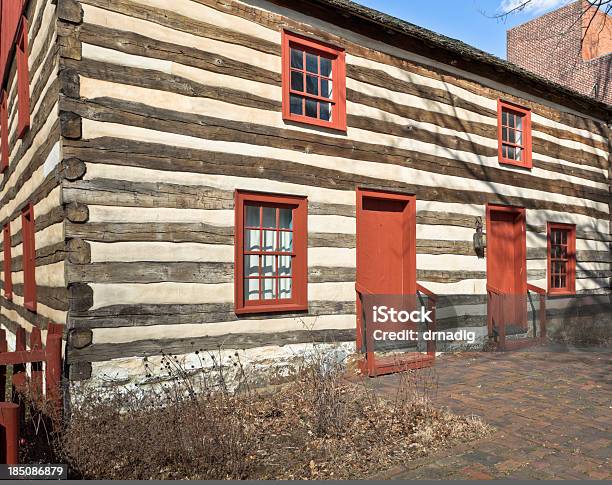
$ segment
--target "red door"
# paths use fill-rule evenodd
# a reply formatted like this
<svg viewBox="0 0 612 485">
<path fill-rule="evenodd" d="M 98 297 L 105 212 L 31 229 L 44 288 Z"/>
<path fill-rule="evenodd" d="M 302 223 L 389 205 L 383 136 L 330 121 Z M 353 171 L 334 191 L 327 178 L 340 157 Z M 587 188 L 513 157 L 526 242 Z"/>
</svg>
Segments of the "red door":
<svg viewBox="0 0 612 485">
<path fill-rule="evenodd" d="M 411 196 L 370 191 L 357 190 L 357 283 L 365 292 L 380 295 L 410 295 L 416 293 L 416 205 L 415 198 Z M 357 349 L 362 348 L 361 305 L 359 298 L 357 302 L 358 316 Z"/>
<path fill-rule="evenodd" d="M 498 297 L 498 301 L 501 306 L 501 312 L 500 316 L 507 329 L 506 333 L 514 328 L 523 329 L 526 325 L 526 291 L 527 287 L 526 266 L 525 209 L 501 206 L 487 206 L 487 284 L 493 295 L 499 292 L 504 297 Z"/>
</svg>

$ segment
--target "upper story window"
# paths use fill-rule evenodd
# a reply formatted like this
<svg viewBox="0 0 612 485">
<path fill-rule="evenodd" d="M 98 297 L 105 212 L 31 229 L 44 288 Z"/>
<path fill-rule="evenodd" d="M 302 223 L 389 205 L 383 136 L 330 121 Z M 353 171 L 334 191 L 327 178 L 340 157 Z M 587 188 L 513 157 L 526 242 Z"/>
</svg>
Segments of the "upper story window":
<svg viewBox="0 0 612 485">
<path fill-rule="evenodd" d="M 531 137 L 531 113 L 529 109 L 523 108 L 516 105 L 499 100 L 498 103 L 498 150 L 499 162 L 503 164 L 508 164 L 528 168 L 532 168 Z"/>
<path fill-rule="evenodd" d="M 548 223 L 548 283 L 549 293 L 564 294 L 570 294 L 575 292 L 576 250 L 576 238 L 575 225 L 562 224 L 556 223 Z"/>
<path fill-rule="evenodd" d="M 341 130 L 346 130 L 346 94 L 345 55 L 343 50 L 321 42 L 283 31 L 282 38 L 282 59 L 283 119 Z"/>
<path fill-rule="evenodd" d="M 16 42 L 17 74 L 17 83 L 18 91 L 17 95 L 18 101 L 18 124 L 17 131 L 19 139 L 23 137 L 30 126 L 30 86 L 28 56 L 28 23 L 26 17 L 22 16 Z"/>
<path fill-rule="evenodd" d="M 237 192 L 236 201 L 236 274 L 235 283 L 236 287 L 235 304 L 237 313 L 245 313 L 307 310 L 307 270 L 306 261 L 307 241 L 306 218 L 306 198 Z"/>
</svg>

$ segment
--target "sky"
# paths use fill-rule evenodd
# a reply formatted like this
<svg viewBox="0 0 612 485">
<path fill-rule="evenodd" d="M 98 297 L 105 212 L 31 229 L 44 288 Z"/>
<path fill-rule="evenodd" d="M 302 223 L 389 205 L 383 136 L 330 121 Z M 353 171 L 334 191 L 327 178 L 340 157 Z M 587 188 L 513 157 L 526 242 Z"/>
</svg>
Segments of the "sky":
<svg viewBox="0 0 612 485">
<path fill-rule="evenodd" d="M 523 0 L 353 0 L 359 3 L 452 38 L 461 40 L 473 46 L 502 58 L 506 59 L 506 30 L 539 16 L 544 13 L 570 3 L 570 0 L 533 0 L 520 12 L 514 13 L 503 19 L 490 18 L 501 12 L 507 12 L 514 7 L 523 3 Z"/>
</svg>

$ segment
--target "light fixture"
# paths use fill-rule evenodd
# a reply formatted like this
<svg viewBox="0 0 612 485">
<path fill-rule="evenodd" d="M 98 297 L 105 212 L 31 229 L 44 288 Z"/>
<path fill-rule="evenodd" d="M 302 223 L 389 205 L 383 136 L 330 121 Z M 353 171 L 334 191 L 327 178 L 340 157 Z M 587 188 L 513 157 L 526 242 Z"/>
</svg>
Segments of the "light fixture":
<svg viewBox="0 0 612 485">
<path fill-rule="evenodd" d="M 476 254 L 479 258 L 484 258 L 485 254 L 486 242 L 486 237 L 483 233 L 483 228 L 482 221 L 481 217 L 476 217 L 476 231 L 473 236 L 473 240 L 474 250 Z"/>
</svg>

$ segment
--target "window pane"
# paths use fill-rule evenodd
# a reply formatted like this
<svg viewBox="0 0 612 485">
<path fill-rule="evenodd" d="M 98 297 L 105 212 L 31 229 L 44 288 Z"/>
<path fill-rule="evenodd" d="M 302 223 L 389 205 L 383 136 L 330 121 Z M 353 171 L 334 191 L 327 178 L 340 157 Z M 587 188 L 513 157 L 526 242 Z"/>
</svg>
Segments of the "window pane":
<svg viewBox="0 0 612 485">
<path fill-rule="evenodd" d="M 315 55 L 310 53 L 306 53 L 306 70 L 309 72 L 313 73 L 318 74 L 318 56 Z"/>
<path fill-rule="evenodd" d="M 253 227 L 260 227 L 260 206 L 254 206 L 246 205 L 246 226 Z"/>
<path fill-rule="evenodd" d="M 299 69 L 303 69 L 303 51 L 291 48 L 291 67 L 294 68 Z"/>
<path fill-rule="evenodd" d="M 245 279 L 244 284 L 244 290 L 245 294 L 244 296 L 247 301 L 259 300 L 259 279 Z"/>
<path fill-rule="evenodd" d="M 522 130 L 522 121 L 523 117 L 518 115 L 516 117 L 516 125 L 517 129 Z"/>
<path fill-rule="evenodd" d="M 522 139 L 522 132 L 518 131 L 515 131 L 515 143 L 519 145 L 521 145 L 523 144 Z"/>
<path fill-rule="evenodd" d="M 264 238 L 263 247 L 263 251 L 267 252 L 276 251 L 276 236 L 277 232 L 274 230 L 263 230 Z"/>
<path fill-rule="evenodd" d="M 244 273 L 245 277 L 254 277 L 259 275 L 259 255 L 245 255 L 244 258 Z"/>
<path fill-rule="evenodd" d="M 502 141 L 507 142 L 509 141 L 508 134 L 508 129 L 506 128 L 502 128 Z"/>
<path fill-rule="evenodd" d="M 260 230 L 252 229 L 253 230 L 247 229 L 245 232 L 245 251 L 260 251 Z"/>
<path fill-rule="evenodd" d="M 324 79 L 321 79 L 321 91 L 320 95 L 324 97 L 329 98 L 331 99 L 332 95 L 332 82 L 328 80 Z"/>
<path fill-rule="evenodd" d="M 286 231 L 282 231 L 278 234 L 280 234 L 280 246 L 279 251 L 286 252 L 291 252 L 292 250 L 292 237 L 293 233 L 291 232 Z"/>
<path fill-rule="evenodd" d="M 323 102 L 319 102 L 320 112 L 320 119 L 321 119 L 325 121 L 330 121 L 331 119 L 331 104 L 329 103 Z"/>
<path fill-rule="evenodd" d="M 515 128 L 515 115 L 511 113 L 508 113 L 509 125 L 510 128 Z"/>
<path fill-rule="evenodd" d="M 276 256 L 272 255 L 270 256 L 263 256 L 262 273 L 263 276 L 275 276 L 276 272 Z"/>
<path fill-rule="evenodd" d="M 307 75 L 306 82 L 306 90 L 308 94 L 317 95 L 319 94 L 318 85 L 318 79 L 320 79 L 316 76 Z"/>
<path fill-rule="evenodd" d="M 279 281 L 279 298 L 282 299 L 290 299 L 292 295 L 291 296 L 292 290 L 292 279 L 290 278 L 281 278 Z"/>
<path fill-rule="evenodd" d="M 276 280 L 272 278 L 267 278 L 262 280 L 263 282 L 263 299 L 266 300 L 272 299 L 276 299 Z"/>
<path fill-rule="evenodd" d="M 306 116 L 314 118 L 317 118 L 317 101 L 310 99 L 306 99 Z"/>
<path fill-rule="evenodd" d="M 294 90 L 302 92 L 304 91 L 304 76 L 302 72 L 291 71 L 291 89 Z"/>
<path fill-rule="evenodd" d="M 508 126 L 508 113 L 506 111 L 502 111 L 502 125 L 507 126 Z"/>
<path fill-rule="evenodd" d="M 279 211 L 279 227 L 283 229 L 291 229 L 292 227 L 292 213 L 293 213 L 292 209 L 284 208 L 280 208 Z"/>
<path fill-rule="evenodd" d="M 502 145 L 502 157 L 506 159 L 508 158 L 508 149 L 507 145 Z"/>
<path fill-rule="evenodd" d="M 290 111 L 292 114 L 303 115 L 303 99 L 302 97 L 291 94 L 290 97 Z"/>
<path fill-rule="evenodd" d="M 320 74 L 323 76 L 331 78 L 332 76 L 332 62 L 329 58 L 321 57 L 320 60 L 320 64 L 321 70 Z"/>
<path fill-rule="evenodd" d="M 278 275 L 281 276 L 291 276 L 291 261 L 292 257 L 290 256 L 279 256 L 279 266 Z"/>
<path fill-rule="evenodd" d="M 276 208 L 270 207 L 263 207 L 263 227 L 268 228 L 276 228 Z"/>
<path fill-rule="evenodd" d="M 508 159 L 513 160 L 515 155 L 514 147 L 508 147 Z"/>
<path fill-rule="evenodd" d="M 515 160 L 517 161 L 521 161 L 522 159 L 522 149 L 518 148 L 515 148 Z"/>
</svg>

